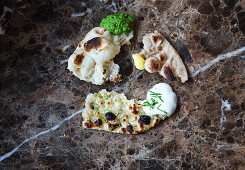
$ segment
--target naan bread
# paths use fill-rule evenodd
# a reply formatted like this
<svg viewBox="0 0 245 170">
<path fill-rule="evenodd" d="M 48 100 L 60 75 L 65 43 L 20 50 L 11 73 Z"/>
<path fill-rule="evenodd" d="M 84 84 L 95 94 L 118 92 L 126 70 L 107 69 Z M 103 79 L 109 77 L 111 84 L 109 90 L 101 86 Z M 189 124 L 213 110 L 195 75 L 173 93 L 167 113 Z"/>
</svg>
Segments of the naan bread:
<svg viewBox="0 0 245 170">
<path fill-rule="evenodd" d="M 86 99 L 85 108 L 82 114 L 83 120 L 83 124 L 82 122 L 84 128 L 93 129 L 103 130 L 112 132 L 116 133 L 131 134 L 136 134 L 144 132 L 152 128 L 158 124 L 160 119 L 157 115 L 147 116 L 143 110 L 143 106 L 139 104 L 136 100 L 127 100 L 126 96 L 122 92 L 122 94 L 115 92 L 107 92 L 106 90 L 102 90 L 97 94 L 89 94 Z M 165 119 L 166 117 L 162 118 Z"/>
<path fill-rule="evenodd" d="M 121 80 L 119 73 L 119 65 L 115 64 L 113 60 L 116 55 L 120 52 L 120 47 L 125 44 L 130 44 L 129 40 L 133 37 L 133 31 L 127 35 L 125 33 L 118 35 L 114 35 L 110 33 L 105 29 L 101 27 L 95 27 L 89 32 L 87 34 L 84 39 L 80 42 L 78 46 L 74 52 L 70 57 L 68 61 L 68 69 L 76 76 L 80 79 L 88 82 L 92 82 L 93 84 L 100 85 L 107 81 L 111 81 L 116 82 Z"/>
<path fill-rule="evenodd" d="M 176 51 L 170 44 L 161 34 L 156 31 L 153 32 L 155 33 L 146 34 L 143 38 L 144 49 L 140 52 L 140 55 L 144 57 L 146 59 L 145 64 L 145 68 L 148 72 L 152 73 L 155 72 L 159 72 L 162 76 L 168 80 L 172 80 L 175 76 L 179 81 L 183 83 L 188 80 L 188 78 L 187 71 L 183 62 L 179 55 Z"/>
</svg>

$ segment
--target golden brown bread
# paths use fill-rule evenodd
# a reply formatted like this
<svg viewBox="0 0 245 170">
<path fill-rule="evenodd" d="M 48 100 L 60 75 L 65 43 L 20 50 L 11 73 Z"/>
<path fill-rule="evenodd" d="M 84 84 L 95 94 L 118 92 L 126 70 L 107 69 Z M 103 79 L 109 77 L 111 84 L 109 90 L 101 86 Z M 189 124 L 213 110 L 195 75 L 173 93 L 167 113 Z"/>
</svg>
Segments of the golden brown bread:
<svg viewBox="0 0 245 170">
<path fill-rule="evenodd" d="M 187 71 L 183 62 L 179 55 L 176 51 L 170 44 L 161 34 L 156 31 L 153 32 L 155 33 L 150 33 L 145 35 L 143 38 L 144 49 L 140 52 L 140 55 L 144 57 L 146 59 L 145 64 L 145 68 L 148 72 L 152 73 L 155 72 L 159 72 L 162 76 L 168 80 L 173 80 L 175 76 L 177 79 L 183 83 L 188 80 L 188 78 Z"/>
<path fill-rule="evenodd" d="M 68 69 L 76 76 L 80 79 L 88 82 L 92 82 L 93 84 L 100 85 L 107 81 L 111 81 L 115 82 L 121 80 L 119 73 L 119 65 L 115 64 L 113 59 L 120 51 L 120 47 L 125 44 L 128 44 L 133 35 L 133 32 L 127 34 L 114 35 L 110 33 L 105 29 L 101 27 L 96 27 L 89 31 L 83 40 L 79 44 L 74 52 L 70 57 L 68 61 Z"/>
<path fill-rule="evenodd" d="M 93 129 L 109 131 L 114 133 L 131 134 L 136 134 L 144 132 L 154 127 L 159 123 L 160 119 L 157 115 L 146 115 L 141 104 L 135 100 L 128 100 L 123 93 L 111 92 L 107 92 L 106 90 L 102 90 L 98 93 L 93 94 L 89 94 L 86 99 L 85 108 L 82 114 L 83 120 L 83 127 L 89 129 Z M 166 117 L 162 118 L 165 119 Z"/>
</svg>

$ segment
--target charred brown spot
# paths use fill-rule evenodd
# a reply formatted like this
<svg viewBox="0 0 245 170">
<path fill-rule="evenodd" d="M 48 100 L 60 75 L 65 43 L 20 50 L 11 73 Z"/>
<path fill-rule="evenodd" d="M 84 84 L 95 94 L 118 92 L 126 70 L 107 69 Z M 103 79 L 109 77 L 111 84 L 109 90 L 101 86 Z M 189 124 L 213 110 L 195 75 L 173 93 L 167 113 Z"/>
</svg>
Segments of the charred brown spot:
<svg viewBox="0 0 245 170">
<path fill-rule="evenodd" d="M 166 56 L 162 54 L 159 56 L 161 61 L 164 61 L 166 58 Z"/>
<path fill-rule="evenodd" d="M 149 49 L 149 52 L 153 52 L 153 50 L 151 49 Z"/>
<path fill-rule="evenodd" d="M 83 54 L 80 54 L 76 55 L 74 62 L 74 64 L 79 65 L 81 64 L 84 57 Z"/>
<path fill-rule="evenodd" d="M 158 41 L 162 41 L 163 39 L 161 36 L 157 35 L 155 36 L 153 36 L 153 40 L 156 44 Z"/>
<path fill-rule="evenodd" d="M 102 101 L 100 101 L 100 105 L 103 105 L 105 103 Z"/>
<path fill-rule="evenodd" d="M 103 120 L 99 119 L 95 121 L 95 125 L 98 126 L 98 127 L 102 125 L 102 121 Z"/>
<path fill-rule="evenodd" d="M 138 114 L 138 112 L 134 103 L 132 110 L 133 115 L 134 114 Z"/>
<path fill-rule="evenodd" d="M 109 127 L 112 131 L 119 127 L 119 124 L 115 123 L 117 124 L 108 124 Z"/>
<path fill-rule="evenodd" d="M 158 51 L 161 51 L 162 50 L 162 46 L 158 46 Z"/>
<path fill-rule="evenodd" d="M 164 66 L 164 74 L 166 79 L 171 81 L 175 79 L 174 78 L 173 74 L 171 70 L 167 65 L 165 68 Z"/>
<path fill-rule="evenodd" d="M 140 125 L 141 130 L 145 129 L 144 128 L 144 124 L 143 123 L 141 124 Z"/>
<path fill-rule="evenodd" d="M 127 114 L 126 117 L 127 120 L 129 118 Z"/>
<path fill-rule="evenodd" d="M 126 121 L 126 119 L 123 119 L 123 121 Z"/>
<path fill-rule="evenodd" d="M 127 126 L 127 131 L 130 133 L 134 132 L 133 131 L 133 127 L 134 126 L 131 125 Z"/>
<path fill-rule="evenodd" d="M 92 104 L 90 104 L 90 107 L 93 111 L 94 109 L 94 105 Z"/>
<path fill-rule="evenodd" d="M 88 120 L 84 123 L 84 126 L 87 128 L 92 128 L 93 124 L 92 121 Z"/>
<path fill-rule="evenodd" d="M 182 81 L 181 77 L 177 77 L 177 80 L 181 82 L 182 82 Z"/>
<path fill-rule="evenodd" d="M 126 129 L 124 128 L 121 129 L 123 133 L 126 133 Z"/>
<path fill-rule="evenodd" d="M 118 82 L 122 81 L 121 77 L 118 73 L 116 77 L 117 78 L 115 78 L 110 81 L 114 82 Z"/>
<path fill-rule="evenodd" d="M 150 124 L 151 118 L 151 117 L 146 115 L 142 115 L 141 117 L 140 115 L 140 118 L 138 122 L 139 122 L 141 126 L 141 124 L 146 124 L 146 125 Z"/>
<path fill-rule="evenodd" d="M 151 68 L 149 68 L 152 72 L 159 71 L 160 67 L 158 61 L 155 59 L 151 59 L 150 62 L 150 66 L 149 67 Z"/>
<path fill-rule="evenodd" d="M 107 105 L 110 105 L 110 102 L 108 100 Z"/>
<path fill-rule="evenodd" d="M 105 116 L 108 121 L 115 120 L 116 119 L 116 115 L 115 115 L 111 112 L 107 112 L 105 115 Z"/>
<path fill-rule="evenodd" d="M 77 45 L 80 47 L 78 48 L 81 48 L 81 44 Z"/>
<path fill-rule="evenodd" d="M 100 37 L 96 37 L 88 41 L 84 44 L 84 48 L 86 52 L 88 52 L 93 49 L 96 49 L 101 46 L 102 42 L 102 39 Z"/>
<path fill-rule="evenodd" d="M 156 119 L 156 121 L 154 125 L 154 126 L 158 124 L 159 123 L 159 119 Z"/>
<path fill-rule="evenodd" d="M 132 106 L 130 104 L 129 109 L 132 110 Z"/>
</svg>

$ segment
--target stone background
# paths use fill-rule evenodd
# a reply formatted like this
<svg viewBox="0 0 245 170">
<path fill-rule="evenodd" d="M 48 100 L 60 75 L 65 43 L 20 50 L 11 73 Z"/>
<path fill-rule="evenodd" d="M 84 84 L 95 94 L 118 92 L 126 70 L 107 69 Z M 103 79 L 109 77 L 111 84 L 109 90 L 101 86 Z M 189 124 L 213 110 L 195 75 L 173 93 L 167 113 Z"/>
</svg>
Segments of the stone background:
<svg viewBox="0 0 245 170">
<path fill-rule="evenodd" d="M 0 7 L 0 131 L 0 156 L 13 149 L 26 139 L 40 132 L 50 128 L 72 113 L 82 108 L 87 94 L 104 88 L 108 90 L 119 89 L 119 92 L 124 92 L 128 98 L 144 99 L 146 93 L 155 83 L 166 82 L 172 86 L 178 97 L 178 108 L 171 118 L 161 122 L 157 127 L 143 134 L 137 135 L 125 135 L 93 130 L 84 130 L 81 126 L 80 115 L 66 122 L 59 129 L 27 143 L 10 157 L 0 162 L 0 168 L 29 169 L 148 169 L 245 169 L 245 140 L 244 136 L 245 100 L 245 60 L 240 56 L 218 62 L 208 69 L 183 84 L 175 81 L 169 82 L 159 75 L 146 72 L 136 78 L 138 71 L 133 67 L 131 55 L 143 48 L 142 37 L 147 33 L 157 30 L 162 33 L 179 52 L 187 68 L 190 75 L 199 68 L 206 65 L 220 54 L 235 50 L 245 45 L 245 0 L 158 0 L 152 1 L 148 0 L 136 1 L 122 0 L 118 1 L 94 0 L 85 1 L 77 0 L 54 0 L 50 1 L 40 0 L 29 1 L 25 0 L 0 0 Z M 115 12 L 128 12 L 136 18 L 135 35 L 131 46 L 125 46 L 121 48 L 121 53 L 115 58 L 115 62 L 119 64 L 123 81 L 115 84 L 109 82 L 101 86 L 97 86 L 80 80 L 74 76 L 66 69 L 67 63 L 63 61 L 69 57 L 89 30 L 99 25 L 103 17 Z M 225 110 L 222 105 L 227 100 L 232 110 Z M 221 122 L 222 113 L 226 121 Z"/>
</svg>

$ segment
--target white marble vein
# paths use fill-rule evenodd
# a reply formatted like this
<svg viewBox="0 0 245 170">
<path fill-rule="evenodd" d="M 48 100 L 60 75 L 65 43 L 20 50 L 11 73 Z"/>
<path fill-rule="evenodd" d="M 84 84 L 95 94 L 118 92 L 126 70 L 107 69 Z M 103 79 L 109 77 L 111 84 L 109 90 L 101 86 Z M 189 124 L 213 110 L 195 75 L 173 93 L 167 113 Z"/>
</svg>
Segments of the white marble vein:
<svg viewBox="0 0 245 170">
<path fill-rule="evenodd" d="M 0 157 L 0 162 L 5 159 L 9 157 L 14 153 L 24 144 L 34 139 L 35 139 L 40 136 L 48 133 L 53 131 L 57 129 L 65 122 L 83 111 L 83 109 L 80 110 L 74 113 L 68 117 L 64 119 L 59 123 L 51 128 L 47 130 L 41 132 L 25 140 L 19 145 L 11 151 Z"/>
<path fill-rule="evenodd" d="M 220 128 L 224 129 L 223 124 L 227 121 L 226 117 L 224 113 L 224 110 L 231 110 L 231 106 L 228 102 L 228 100 L 223 101 L 222 99 L 221 112 L 222 114 L 220 120 Z"/>
<path fill-rule="evenodd" d="M 243 47 L 242 47 L 232 52 L 229 52 L 225 54 L 220 55 L 205 66 L 203 67 L 202 67 L 196 71 L 190 76 L 193 77 L 194 77 L 201 72 L 205 71 L 206 70 L 212 66 L 214 64 L 222 60 L 223 60 L 234 57 L 235 56 L 236 56 L 244 51 L 245 51 L 245 46 Z M 244 58 L 243 55 L 242 58 Z"/>
</svg>

